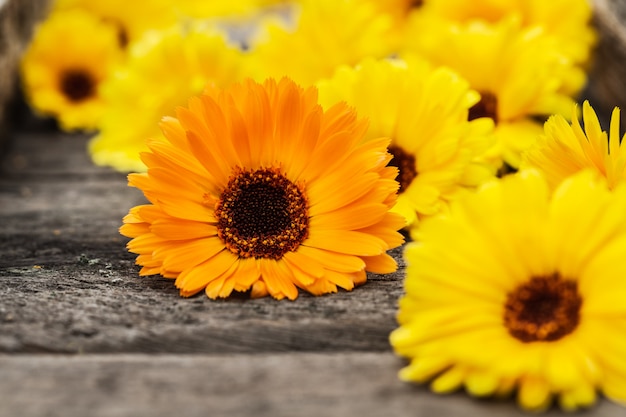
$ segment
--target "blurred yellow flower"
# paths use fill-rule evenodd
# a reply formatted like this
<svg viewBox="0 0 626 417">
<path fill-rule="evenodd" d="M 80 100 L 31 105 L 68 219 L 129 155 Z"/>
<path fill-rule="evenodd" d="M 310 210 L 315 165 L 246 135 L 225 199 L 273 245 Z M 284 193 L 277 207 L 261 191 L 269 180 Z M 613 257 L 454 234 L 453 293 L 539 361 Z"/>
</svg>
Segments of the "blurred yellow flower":
<svg viewBox="0 0 626 417">
<path fill-rule="evenodd" d="M 607 179 L 609 186 L 613 188 L 626 181 L 626 145 L 622 146 L 624 137 L 620 137 L 620 110 L 616 107 L 612 114 L 609 134 L 603 131 L 596 114 L 588 101 L 584 101 L 582 115 L 584 123 L 584 131 L 579 121 L 577 106 L 573 106 L 571 126 L 561 115 L 553 115 L 544 126 L 545 132 L 531 149 L 523 154 L 523 166 L 533 167 L 543 172 L 552 188 L 556 188 L 563 180 L 577 172 L 586 169 L 592 169 Z"/>
<path fill-rule="evenodd" d="M 173 5 L 170 0 L 137 0 L 133 1 L 121 0 L 55 0 L 53 10 L 80 10 L 90 13 L 102 21 L 113 26 L 117 32 L 119 45 L 124 48 L 130 43 L 140 39 L 146 31 L 154 29 L 163 29 L 175 24 L 178 18 L 174 12 Z"/>
<path fill-rule="evenodd" d="M 336 68 L 341 64 L 354 65 L 366 57 L 386 57 L 394 51 L 395 46 L 388 36 L 392 30 L 392 21 L 389 15 L 380 14 L 372 4 L 361 0 L 301 0 L 299 11 L 294 28 L 290 28 L 275 19 L 268 19 L 264 26 L 265 30 L 253 40 L 251 47 L 253 60 L 256 64 L 255 77 L 261 79 L 270 76 L 275 77 L 288 76 L 303 85 L 312 85 L 320 79 L 332 76 Z"/>
<path fill-rule="evenodd" d="M 333 78 L 319 82 L 320 102 L 323 106 L 329 107 L 339 101 L 345 101 L 356 108 L 359 115 L 367 117 L 370 123 L 366 138 L 370 140 L 382 137 L 392 138 L 389 150 L 394 157 L 390 163 L 399 169 L 400 194 L 394 210 L 402 214 L 410 225 L 416 222 L 420 216 L 437 214 L 449 200 L 453 199 L 461 188 L 475 186 L 492 176 L 493 172 L 485 165 L 478 162 L 477 158 L 486 152 L 492 144 L 493 123 L 489 118 L 483 118 L 468 122 L 468 111 L 480 98 L 477 92 L 471 90 L 467 82 L 448 69 L 433 67 L 423 60 L 408 56 L 406 61 L 366 59 L 355 68 L 344 66 L 337 71 Z"/>
<path fill-rule="evenodd" d="M 118 45 L 115 30 L 87 13 L 79 11 L 54 12 L 37 28 L 32 41 L 22 59 L 21 66 L 21 75 L 26 97 L 32 108 L 39 113 L 56 117 L 64 130 L 84 129 L 94 129 L 98 124 L 106 105 L 101 93 L 101 85 L 109 77 L 122 58 Z"/>
<path fill-rule="evenodd" d="M 535 171 L 525 171 L 488 184 L 478 191 L 452 203 L 450 215 L 426 219 L 417 232 L 417 241 L 406 248 L 407 274 L 398 316 L 400 327 L 391 334 L 390 340 L 397 353 L 410 359 L 410 364 L 400 372 L 400 379 L 421 383 L 432 381 L 431 388 L 438 393 L 450 392 L 462 386 L 473 396 L 504 396 L 516 392 L 519 404 L 525 409 L 539 411 L 548 408 L 554 395 L 564 410 L 573 410 L 594 404 L 597 389 L 610 399 L 626 404 L 626 368 L 624 360 L 626 315 L 626 263 L 626 186 L 611 192 L 601 177 L 589 170 L 567 180 L 552 195 L 546 181 Z"/>
<path fill-rule="evenodd" d="M 422 7 L 424 3 L 424 0 L 388 0 L 384 1 L 374 0 L 362 0 L 365 1 L 369 1 L 373 3 L 383 12 L 391 13 L 393 15 L 400 18 L 404 18 L 414 11 Z"/>
<path fill-rule="evenodd" d="M 130 51 L 126 66 L 103 86 L 103 93 L 107 100 L 108 106 L 99 126 L 101 132 L 89 143 L 89 151 L 94 162 L 99 165 L 109 165 L 120 171 L 144 171 L 145 167 L 138 153 L 148 150 L 145 140 L 161 136 L 157 123 L 163 116 L 173 116 L 176 106 L 184 105 L 191 96 L 199 94 L 207 84 L 225 86 L 240 79 L 244 66 L 244 54 L 237 48 L 228 44 L 222 33 L 199 24 L 191 26 L 178 26 L 165 31 L 149 33 L 141 42 L 136 43 Z"/>
<path fill-rule="evenodd" d="M 148 173 L 129 175 L 130 185 L 140 188 L 151 204 L 134 207 L 125 218 L 121 233 L 133 239 L 128 243 L 129 250 L 138 254 L 137 263 L 143 266 L 140 275 L 160 274 L 174 279 L 182 296 L 190 296 L 202 290 L 211 298 L 228 297 L 233 291 L 248 292 L 254 297 L 270 295 L 277 299 L 296 299 L 300 288 L 315 295 L 336 292 L 338 287 L 348 290 L 366 281 L 366 272 L 386 273 L 396 271 L 396 262 L 385 252 L 404 243 L 398 231 L 403 225 L 403 217 L 389 212 L 396 199 L 396 169 L 385 166 L 391 157 L 386 151 L 388 140 L 362 141 L 367 123 L 343 102 L 325 111 L 317 104 L 317 92 L 313 86 L 304 90 L 286 77 L 277 82 L 270 78 L 261 85 L 249 79 L 226 89 L 208 88 L 202 96 L 191 99 L 188 107 L 177 109 L 177 118 L 165 118 L 161 125 L 166 136 L 149 142 L 150 151 L 143 154 Z"/>
<path fill-rule="evenodd" d="M 592 8 L 590 0 L 556 0 L 552 1 L 536 0 L 425 0 L 420 12 L 440 16 L 452 21 L 464 23 L 474 20 L 481 20 L 492 23 L 496 23 L 514 16 L 522 21 L 522 26 L 527 28 L 538 27 L 547 35 L 553 37 L 555 42 L 555 48 L 561 53 L 579 63 L 584 63 L 588 61 L 592 46 L 595 42 L 596 36 L 592 23 Z"/>
<path fill-rule="evenodd" d="M 553 40 L 545 35 L 540 28 L 523 28 L 516 19 L 503 20 L 493 25 L 479 20 L 466 23 L 442 23 L 441 19 L 432 18 L 426 19 L 422 17 L 411 19 L 407 26 L 406 49 L 422 54 L 434 64 L 448 66 L 469 81 L 471 87 L 481 93 L 482 99 L 470 112 L 470 118 L 485 116 L 491 117 L 496 123 L 496 137 L 499 148 L 494 151 L 507 163 L 517 169 L 520 162 L 520 154 L 534 143 L 542 130 L 542 124 L 536 121 L 534 117 L 555 114 L 568 114 L 574 101 L 569 94 L 562 90 L 563 85 L 575 79 L 579 89 L 583 85 L 586 78 L 583 70 L 567 59 L 556 49 Z"/>
<path fill-rule="evenodd" d="M 202 19 L 213 18 L 228 18 L 239 17 L 244 18 L 261 10 L 266 7 L 289 3 L 284 0 L 248 0 L 226 1 L 209 1 L 187 0 L 177 0 L 174 5 L 175 9 L 183 16 Z"/>
</svg>

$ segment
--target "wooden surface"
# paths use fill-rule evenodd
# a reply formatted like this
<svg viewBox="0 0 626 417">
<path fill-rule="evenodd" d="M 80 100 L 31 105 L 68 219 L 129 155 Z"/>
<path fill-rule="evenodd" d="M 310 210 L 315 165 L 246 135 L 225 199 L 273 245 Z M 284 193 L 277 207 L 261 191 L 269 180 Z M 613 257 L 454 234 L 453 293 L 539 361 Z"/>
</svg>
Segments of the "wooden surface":
<svg viewBox="0 0 626 417">
<path fill-rule="evenodd" d="M 6 140 L 8 126 L 11 121 L 10 105 L 18 90 L 18 80 L 17 71 L 20 57 L 32 35 L 35 24 L 43 18 L 47 12 L 49 0 L 0 0 L 0 145 Z M 0 146 L 0 153 L 2 153 L 2 146 Z"/>
<path fill-rule="evenodd" d="M 133 255 L 125 250 L 126 239 L 116 232 L 129 208 L 144 201 L 139 191 L 126 186 L 125 175 L 92 166 L 85 152 L 87 137 L 59 134 L 46 123 L 34 123 L 34 127 L 14 133 L 0 164 L 0 417 L 25 416 L 93 417 L 146 416 L 371 416 L 478 417 L 523 416 L 512 401 L 478 401 L 461 392 L 446 396 L 433 395 L 427 388 L 399 382 L 397 372 L 406 363 L 392 353 L 387 338 L 395 326 L 396 303 L 402 292 L 403 269 L 389 276 L 370 276 L 368 283 L 352 292 L 313 298 L 303 293 L 296 302 L 236 298 L 213 302 L 202 295 L 186 299 L 180 298 L 171 280 L 155 277 L 139 278 Z M 626 88 L 605 88 L 609 83 L 624 82 L 623 73 L 607 62 L 626 62 L 620 57 L 620 33 L 610 30 L 622 15 L 601 7 L 609 3 L 623 6 L 622 0 L 593 0 L 600 5 L 598 17 L 603 24 L 599 54 L 604 64 L 595 67 L 593 93 L 609 109 L 620 102 Z M 575 415 L 626 417 L 626 409 L 601 399 L 595 408 Z M 553 408 L 546 416 L 562 415 Z"/>
<path fill-rule="evenodd" d="M 613 108 L 617 106 L 625 111 L 626 107 L 626 0 L 592 0 L 594 8 L 594 19 L 598 34 L 598 40 L 595 50 L 594 63 L 591 68 L 590 81 L 591 86 L 589 90 L 593 104 L 596 108 L 606 114 L 610 114 Z M 626 126 L 626 112 L 622 110 L 621 119 L 622 126 Z"/>
<path fill-rule="evenodd" d="M 124 175 L 92 166 L 86 154 L 86 137 L 59 134 L 48 130 L 16 132 L 0 172 L 0 416 L 246 416 L 523 416 L 512 401 L 477 401 L 462 393 L 437 397 L 426 388 L 405 384 L 397 380 L 397 372 L 406 362 L 394 356 L 388 343 L 388 333 L 395 328 L 396 303 L 402 291 L 403 268 L 395 275 L 371 276 L 367 284 L 352 291 L 316 298 L 303 293 L 296 302 L 240 298 L 214 302 L 202 295 L 186 299 L 180 298 L 171 280 L 155 277 L 138 277 L 133 255 L 125 250 L 126 239 L 116 232 L 128 208 L 144 201 L 140 191 L 127 187 Z M 602 399 L 597 407 L 583 414 L 612 417 L 626 416 L 626 410 Z M 559 415 L 557 409 L 547 415 Z"/>
</svg>

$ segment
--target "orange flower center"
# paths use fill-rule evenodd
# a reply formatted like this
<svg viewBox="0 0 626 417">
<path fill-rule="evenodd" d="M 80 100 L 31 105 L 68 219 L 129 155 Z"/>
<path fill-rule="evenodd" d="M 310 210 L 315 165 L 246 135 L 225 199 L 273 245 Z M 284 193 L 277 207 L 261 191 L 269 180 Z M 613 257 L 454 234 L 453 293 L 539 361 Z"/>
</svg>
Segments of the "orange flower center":
<svg viewBox="0 0 626 417">
<path fill-rule="evenodd" d="M 83 70 L 71 69 L 63 72 L 60 81 L 60 89 L 69 101 L 76 102 L 82 101 L 94 95 L 96 83 L 95 82 L 89 73 Z"/>
<path fill-rule="evenodd" d="M 573 332 L 580 322 L 580 311 L 582 304 L 582 299 L 578 292 L 576 281 L 564 280 L 556 273 L 548 277 L 534 277 L 528 282 L 519 286 L 509 294 L 505 306 L 504 323 L 512 336 L 525 343 L 539 341 L 555 341 Z"/>
<path fill-rule="evenodd" d="M 392 144 L 388 149 L 393 156 L 393 157 L 389 163 L 390 166 L 394 166 L 398 168 L 398 175 L 396 178 L 400 185 L 399 190 L 400 194 L 407 189 L 418 174 L 416 167 L 416 163 L 415 156 L 407 152 L 402 148 Z"/>
<path fill-rule="evenodd" d="M 494 123 L 498 123 L 497 104 L 498 104 L 497 97 L 493 93 L 487 92 L 481 92 L 481 100 L 469 109 L 469 113 L 468 120 L 472 120 L 483 117 L 488 117 L 493 119 Z"/>
<path fill-rule="evenodd" d="M 215 213 L 218 220 L 218 235 L 230 251 L 243 258 L 249 257 L 279 259 L 288 251 L 295 251 L 308 236 L 308 203 L 302 187 L 290 181 L 276 168 L 263 168 L 252 171 L 237 169 L 231 177 L 226 188 L 220 196 Z"/>
</svg>

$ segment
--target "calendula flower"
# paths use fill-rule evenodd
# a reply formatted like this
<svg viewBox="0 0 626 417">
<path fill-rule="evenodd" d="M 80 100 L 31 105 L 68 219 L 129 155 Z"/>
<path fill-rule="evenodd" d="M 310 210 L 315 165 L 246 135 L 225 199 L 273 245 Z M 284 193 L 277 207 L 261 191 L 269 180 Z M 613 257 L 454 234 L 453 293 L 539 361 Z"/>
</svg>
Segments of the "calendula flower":
<svg viewBox="0 0 626 417">
<path fill-rule="evenodd" d="M 535 168 L 543 172 L 550 185 L 554 188 L 566 178 L 581 170 L 592 169 L 606 178 L 610 187 L 614 188 L 626 179 L 626 147 L 621 147 L 623 137 L 620 138 L 620 110 L 616 107 L 612 113 L 609 133 L 603 131 L 597 116 L 589 102 L 585 101 L 583 105 L 582 117 L 584 122 L 584 130 L 579 121 L 577 106 L 573 106 L 571 126 L 564 117 L 557 115 L 550 117 L 544 126 L 545 133 L 541 136 L 535 146 L 523 155 L 523 165 Z"/>
<path fill-rule="evenodd" d="M 370 126 L 366 136 L 366 141 L 384 136 L 392 139 L 388 150 L 394 157 L 390 163 L 399 169 L 398 179 L 400 186 L 398 202 L 393 209 L 405 217 L 408 225 L 414 224 L 420 216 L 437 214 L 445 204 L 456 195 L 461 188 L 475 186 L 494 175 L 485 164 L 478 162 L 477 158 L 486 152 L 492 144 L 493 121 L 487 117 L 468 122 L 468 110 L 480 100 L 479 94 L 471 90 L 468 83 L 455 73 L 442 67 L 434 68 L 425 61 L 414 57 L 408 57 L 404 60 L 381 60 L 367 59 L 355 68 L 344 66 L 337 71 L 333 78 L 319 82 L 320 104 L 328 106 L 343 100 L 356 107 L 358 113 L 368 118 Z"/>
<path fill-rule="evenodd" d="M 547 35 L 554 39 L 555 45 L 559 52 L 579 63 L 584 63 L 588 61 L 591 49 L 596 39 L 595 31 L 591 23 L 592 13 L 591 1 L 585 0 L 557 0 L 548 2 L 541 0 L 478 0 L 470 2 L 463 0 L 426 0 L 420 9 L 419 13 L 432 14 L 456 22 L 468 22 L 474 20 L 480 20 L 495 23 L 513 16 L 521 21 L 522 25 L 527 28 L 538 27 Z"/>
<path fill-rule="evenodd" d="M 107 98 L 108 106 L 99 126 L 101 132 L 89 143 L 89 151 L 94 162 L 99 165 L 107 165 L 123 172 L 146 170 L 139 153 L 147 150 L 146 139 L 161 136 L 157 123 L 164 115 L 173 116 L 175 107 L 184 104 L 190 96 L 199 94 L 209 82 L 223 87 L 242 78 L 244 55 L 238 48 L 229 44 L 223 34 L 201 25 L 193 25 L 188 27 L 175 27 L 166 31 L 152 32 L 132 48 L 124 68 L 116 73 L 103 87 L 103 95 Z"/>
<path fill-rule="evenodd" d="M 101 85 L 109 77 L 121 60 L 115 31 L 86 13 L 78 11 L 52 13 L 37 29 L 32 40 L 21 60 L 21 75 L 25 93 L 30 105 L 39 113 L 57 118 L 62 128 L 67 130 L 82 129 L 94 129 L 98 123 L 106 105 L 101 93 Z"/>
<path fill-rule="evenodd" d="M 388 0 L 384 1 L 376 0 L 359 0 L 362 2 L 369 3 L 374 6 L 378 13 L 383 13 L 389 15 L 392 19 L 393 33 L 390 35 L 395 37 L 395 42 L 399 42 L 403 35 L 404 25 L 409 17 L 420 9 L 424 4 L 424 0 Z"/>
<path fill-rule="evenodd" d="M 209 88 L 202 96 L 190 99 L 188 108 L 178 108 L 176 118 L 165 118 L 161 125 L 166 138 L 149 141 L 150 152 L 141 155 L 149 171 L 128 176 L 130 185 L 140 188 L 152 204 L 134 207 L 125 218 L 121 233 L 133 239 L 128 243 L 129 250 L 138 254 L 137 263 L 143 266 L 140 275 L 160 274 L 174 279 L 182 296 L 190 296 L 204 289 L 210 298 L 227 297 L 234 291 L 251 291 L 252 298 L 271 294 L 274 298 L 296 299 L 299 287 L 316 295 L 337 291 L 337 286 L 348 290 L 366 281 L 366 272 L 387 273 L 396 270 L 396 263 L 385 251 L 403 243 L 398 231 L 405 223 L 402 217 L 388 211 L 396 199 L 396 168 L 386 166 L 391 157 L 386 151 L 387 139 L 362 142 L 367 127 L 366 121 L 357 118 L 353 109 L 342 103 L 324 111 L 317 103 L 317 91 L 313 88 L 303 89 L 285 77 L 279 83 L 270 78 L 261 85 L 249 79 L 224 90 Z"/>
<path fill-rule="evenodd" d="M 406 295 L 401 299 L 398 317 L 400 327 L 391 334 L 390 340 L 397 353 L 410 359 L 410 364 L 400 372 L 400 379 L 422 383 L 431 381 L 431 388 L 439 394 L 464 386 L 474 396 L 503 396 L 516 391 L 519 404 L 527 410 L 544 410 L 556 398 L 563 409 L 570 410 L 593 405 L 598 391 L 614 401 L 626 402 L 626 366 L 624 361 L 626 314 L 626 287 L 624 259 L 626 250 L 626 187 L 612 192 L 595 172 L 585 171 L 567 180 L 552 195 L 546 181 L 535 171 L 526 171 L 483 186 L 480 190 L 452 203 L 449 215 L 426 219 L 417 231 L 418 242 L 408 245 L 405 253 L 408 266 L 405 284 Z"/>
<path fill-rule="evenodd" d="M 553 41 L 544 35 L 540 28 L 523 28 L 515 19 L 505 20 L 492 25 L 481 21 L 472 21 L 468 23 L 445 24 L 435 18 L 411 20 L 407 25 L 407 49 L 423 54 L 435 64 L 448 66 L 469 81 L 471 87 L 481 93 L 481 100 L 470 112 L 470 118 L 485 116 L 491 117 L 496 123 L 496 136 L 501 156 L 506 163 L 516 168 L 520 165 L 520 153 L 532 146 L 542 130 L 542 125 L 536 118 L 556 114 L 568 114 L 575 100 L 560 88 L 575 78 L 580 78 L 579 82 L 582 87 L 585 77 L 583 71 L 555 49 Z"/>
<path fill-rule="evenodd" d="M 263 8 L 282 4 L 288 2 L 281 0 L 239 0 L 234 2 L 216 1 L 178 0 L 175 4 L 175 8 L 181 15 L 189 17 L 202 19 L 219 18 L 245 17 L 256 13 Z"/>
<path fill-rule="evenodd" d="M 366 57 L 386 57 L 394 51 L 395 45 L 390 36 L 392 29 L 392 20 L 389 15 L 379 13 L 371 3 L 360 0 L 300 0 L 300 13 L 296 20 L 295 28 L 289 28 L 273 19 L 266 22 L 264 34 L 253 40 L 251 47 L 257 68 L 255 74 L 259 78 L 288 76 L 303 85 L 311 85 L 323 78 L 331 77 L 337 67 L 343 64 L 354 65 Z"/>
<path fill-rule="evenodd" d="M 81 10 L 91 14 L 102 22 L 112 26 L 117 32 L 118 45 L 123 48 L 135 41 L 140 40 L 147 31 L 164 29 L 175 24 L 178 18 L 174 11 L 174 6 L 170 0 L 137 0 L 133 1 L 117 0 L 96 1 L 90 0 L 55 0 L 53 4 L 53 10 Z"/>
<path fill-rule="evenodd" d="M 365 1 L 370 1 L 380 8 L 381 11 L 393 14 L 397 17 L 406 17 L 407 15 L 420 8 L 425 4 L 424 0 L 390 0 L 382 2 L 375 0 L 362 0 Z"/>
</svg>

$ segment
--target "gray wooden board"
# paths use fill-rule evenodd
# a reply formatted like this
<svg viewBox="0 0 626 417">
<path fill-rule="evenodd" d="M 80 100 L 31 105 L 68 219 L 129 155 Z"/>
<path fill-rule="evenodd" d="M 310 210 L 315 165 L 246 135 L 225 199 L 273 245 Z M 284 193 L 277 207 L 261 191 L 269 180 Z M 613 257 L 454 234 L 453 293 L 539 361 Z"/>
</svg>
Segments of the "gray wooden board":
<svg viewBox="0 0 626 417">
<path fill-rule="evenodd" d="M 283 353 L 246 355 L 102 355 L 52 356 L 48 355 L 0 356 L 0 415 L 79 417 L 148 416 L 251 416 L 262 417 L 335 416 L 376 417 L 409 416 L 437 417 L 441 416 L 496 417 L 527 415 L 513 407 L 512 401 L 494 401 L 476 400 L 460 392 L 445 396 L 434 395 L 423 387 L 405 384 L 396 379 L 396 371 L 404 362 L 387 352 L 348 352 L 344 353 Z M 592 411 L 578 414 L 611 417 L 624 417 L 626 409 L 604 400 Z M 562 414 L 554 409 L 545 415 L 553 416 Z"/>
<path fill-rule="evenodd" d="M 396 327 L 395 316 L 404 270 L 400 249 L 393 252 L 402 265 L 396 274 L 370 276 L 367 284 L 352 291 L 319 297 L 302 294 L 295 302 L 239 297 L 214 302 L 202 295 L 186 299 L 180 298 L 171 280 L 157 277 L 138 277 L 133 255 L 125 250 L 126 239 L 117 233 L 123 216 L 131 206 L 145 202 L 139 190 L 127 187 L 124 175 L 92 165 L 86 153 L 87 136 L 43 132 L 15 134 L 10 152 L 4 158 L 0 175 L 0 416 L 163 416 L 167 415 L 318 416 L 392 416 L 521 415 L 512 401 L 476 401 L 461 393 L 442 397 L 431 394 L 427 389 L 402 383 L 395 376 L 405 361 L 392 355 L 387 335 Z M 626 416 L 626 410 L 603 400 L 590 414 L 602 416 Z"/>
</svg>

